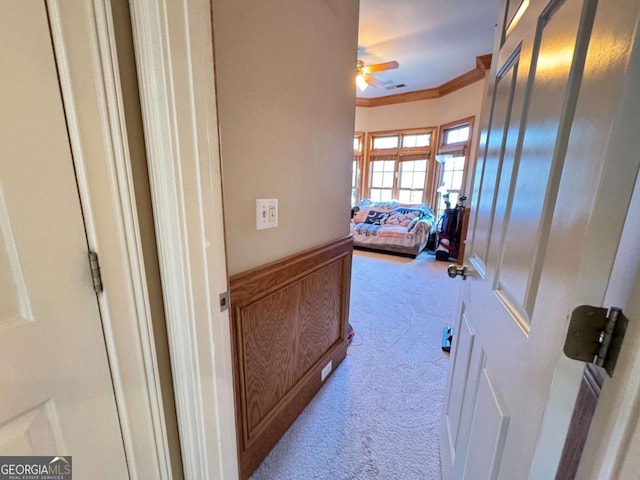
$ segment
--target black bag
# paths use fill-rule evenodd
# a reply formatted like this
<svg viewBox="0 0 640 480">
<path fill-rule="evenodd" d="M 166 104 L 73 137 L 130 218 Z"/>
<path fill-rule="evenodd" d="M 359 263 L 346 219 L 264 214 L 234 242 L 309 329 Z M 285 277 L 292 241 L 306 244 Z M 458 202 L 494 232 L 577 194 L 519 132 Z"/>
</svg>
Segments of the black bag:
<svg viewBox="0 0 640 480">
<path fill-rule="evenodd" d="M 440 225 L 438 230 L 438 234 L 440 238 L 446 238 L 452 241 L 456 239 L 458 224 L 458 209 L 446 209 L 443 214 L 441 218 Z"/>
<path fill-rule="evenodd" d="M 443 214 L 438 224 L 437 235 L 438 239 L 435 254 L 437 260 L 448 261 L 450 256 L 456 256 L 457 249 L 458 229 L 458 224 L 459 210 L 457 209 L 446 209 Z"/>
</svg>

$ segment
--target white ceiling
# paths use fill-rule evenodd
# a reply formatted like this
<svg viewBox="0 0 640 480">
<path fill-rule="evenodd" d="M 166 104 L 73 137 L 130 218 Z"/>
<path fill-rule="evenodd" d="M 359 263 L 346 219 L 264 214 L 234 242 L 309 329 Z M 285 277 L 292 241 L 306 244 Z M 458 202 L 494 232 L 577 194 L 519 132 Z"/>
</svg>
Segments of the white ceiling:
<svg viewBox="0 0 640 480">
<path fill-rule="evenodd" d="M 407 87 L 388 90 L 383 87 L 369 87 L 363 92 L 357 89 L 357 97 L 371 98 L 414 91 L 436 87 L 476 67 L 476 56 L 492 53 L 495 26 L 498 15 L 499 0 L 360 0 L 359 45 L 358 58 L 368 64 L 372 64 L 395 60 L 399 62 L 399 69 L 372 74 L 380 81 L 391 81 L 395 84 L 405 84 Z"/>
</svg>

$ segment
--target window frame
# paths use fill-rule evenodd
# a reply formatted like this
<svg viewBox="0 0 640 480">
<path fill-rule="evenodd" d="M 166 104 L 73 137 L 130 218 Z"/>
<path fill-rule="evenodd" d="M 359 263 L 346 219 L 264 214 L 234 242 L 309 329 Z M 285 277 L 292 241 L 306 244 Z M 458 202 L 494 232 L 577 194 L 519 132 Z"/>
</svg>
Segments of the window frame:
<svg viewBox="0 0 640 480">
<path fill-rule="evenodd" d="M 427 170 L 425 176 L 425 183 L 421 202 L 431 205 L 435 197 L 436 166 L 434 146 L 438 140 L 438 127 L 422 127 L 420 128 L 366 132 L 366 138 L 365 159 L 362 171 L 364 175 L 362 186 L 364 194 L 367 198 L 371 198 L 372 166 L 376 160 L 394 160 L 394 174 L 392 192 L 392 198 L 398 201 L 400 190 L 406 190 L 400 188 L 400 162 L 422 159 L 427 159 Z M 402 147 L 404 135 L 427 134 L 431 134 L 429 145 L 421 147 Z M 398 135 L 398 147 L 394 148 L 377 149 L 373 148 L 375 138 L 392 136 Z"/>
<path fill-rule="evenodd" d="M 468 170 L 470 163 L 470 159 L 472 140 L 474 132 L 474 123 L 475 117 L 471 116 L 441 125 L 439 127 L 439 140 L 437 152 L 437 156 L 442 155 L 451 155 L 465 158 L 460 189 L 457 191 L 458 197 L 468 195 L 466 192 L 467 181 L 469 174 Z M 469 126 L 469 135 L 466 141 L 446 144 L 447 132 L 465 126 Z M 437 192 L 437 188 L 443 183 L 444 169 L 442 163 L 437 162 L 437 181 L 436 192 L 433 209 L 439 220 L 439 207 L 441 199 L 441 194 Z"/>
<path fill-rule="evenodd" d="M 354 134 L 354 141 L 357 137 L 359 139 L 360 149 L 358 150 L 354 148 L 353 153 L 353 161 L 358 163 L 359 173 L 356 177 L 355 194 L 355 202 L 353 206 L 357 205 L 362 199 L 364 172 L 364 165 L 366 145 L 366 138 L 367 136 L 365 132 L 356 132 Z M 353 174 L 353 162 L 352 164 L 352 176 Z M 353 190 L 353 183 L 352 185 L 352 192 Z"/>
</svg>

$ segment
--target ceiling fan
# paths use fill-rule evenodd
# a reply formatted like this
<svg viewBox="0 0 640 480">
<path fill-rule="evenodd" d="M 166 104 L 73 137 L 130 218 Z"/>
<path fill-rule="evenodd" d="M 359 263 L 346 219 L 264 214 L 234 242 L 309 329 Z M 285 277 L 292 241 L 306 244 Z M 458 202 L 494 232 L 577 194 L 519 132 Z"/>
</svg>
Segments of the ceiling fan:
<svg viewBox="0 0 640 480">
<path fill-rule="evenodd" d="M 356 79 L 355 77 L 356 84 L 361 91 L 364 91 L 368 85 L 375 87 L 382 87 L 390 82 L 383 82 L 370 75 L 372 73 L 395 69 L 399 67 L 399 63 L 396 61 L 392 61 L 370 65 L 366 65 L 363 61 L 358 59 L 356 66 Z"/>
</svg>

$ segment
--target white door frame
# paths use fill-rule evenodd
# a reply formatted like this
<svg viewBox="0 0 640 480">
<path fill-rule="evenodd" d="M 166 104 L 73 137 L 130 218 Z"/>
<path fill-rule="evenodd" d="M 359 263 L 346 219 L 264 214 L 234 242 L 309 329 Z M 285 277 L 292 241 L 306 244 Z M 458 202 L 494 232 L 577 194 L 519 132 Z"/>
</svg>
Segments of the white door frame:
<svg viewBox="0 0 640 480">
<path fill-rule="evenodd" d="M 74 162 L 89 248 L 98 253 L 103 277 L 104 292 L 97 294 L 130 479 L 171 478 L 170 463 L 149 303 L 129 156 L 111 10 L 110 0 L 84 0 L 80 1 L 50 0 L 47 4 Z"/>
<path fill-rule="evenodd" d="M 220 310 L 219 294 L 227 290 L 227 279 L 222 210 L 221 179 L 210 0 L 130 0 L 132 23 L 158 246 L 184 471 L 186 479 L 234 479 L 238 474 L 229 314 Z"/>
<path fill-rule="evenodd" d="M 613 377 L 605 382 L 593 419 L 576 478 L 592 479 L 601 478 L 637 478 L 637 473 L 640 468 L 640 347 L 640 217 L 637 212 L 640 207 L 640 172 L 637 173 L 626 220 L 602 307 L 621 307 L 629 319 L 629 325 L 621 350 Z M 636 133 L 640 118 L 640 99 L 636 93 L 640 82 L 640 31 L 635 28 L 635 39 L 629 40 L 629 47 L 635 46 L 629 62 L 629 73 L 624 86 L 622 108 L 617 121 L 613 146 L 619 148 L 612 157 L 638 165 L 640 157 L 640 141 Z M 640 6 L 633 13 L 627 7 L 624 14 L 640 16 Z"/>
</svg>

